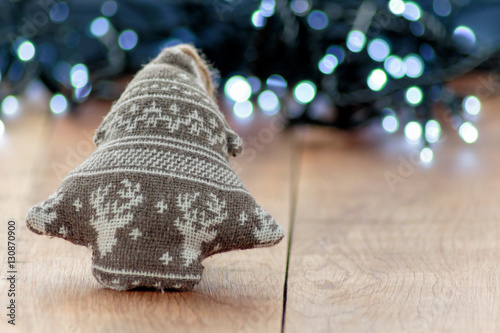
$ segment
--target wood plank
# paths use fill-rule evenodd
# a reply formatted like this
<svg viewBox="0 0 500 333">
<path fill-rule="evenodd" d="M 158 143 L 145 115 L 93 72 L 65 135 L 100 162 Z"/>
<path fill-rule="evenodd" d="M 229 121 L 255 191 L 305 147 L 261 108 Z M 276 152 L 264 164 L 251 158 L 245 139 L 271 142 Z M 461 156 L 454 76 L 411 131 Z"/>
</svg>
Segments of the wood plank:
<svg viewBox="0 0 500 333">
<path fill-rule="evenodd" d="M 498 332 L 500 328 L 500 222 L 500 162 L 498 129 L 500 125 L 499 97 L 483 103 L 484 109 L 478 125 L 480 135 L 477 143 L 468 146 L 448 127 L 442 142 L 436 146 L 434 163 L 426 166 L 414 162 L 418 148 L 405 142 L 404 138 L 387 135 L 374 128 L 358 134 L 347 134 L 332 130 L 311 128 L 303 145 L 296 212 L 293 229 L 287 296 L 285 332 L 301 332 L 305 329 L 316 332 Z M 386 179 L 388 171 L 399 178 L 392 189 Z"/>
<path fill-rule="evenodd" d="M 167 293 L 144 291 L 120 292 L 102 288 L 91 275 L 91 251 L 60 239 L 38 236 L 26 230 L 22 222 L 22 234 L 23 253 L 19 257 L 23 264 L 19 269 L 19 317 L 15 332 L 148 332 L 166 331 L 187 332 L 197 331 L 218 332 L 250 331 L 279 332 L 281 327 L 287 244 L 285 240 L 276 247 L 224 253 L 204 260 L 205 269 L 201 283 L 192 291 Z M 39 165 L 29 201 L 30 205 L 42 200 L 57 188 L 63 175 L 86 158 L 89 153 L 85 148 L 108 105 L 96 103 L 87 105 L 77 117 L 62 117 L 55 123 L 45 161 Z M 290 162 L 292 146 L 289 135 L 277 133 L 253 158 L 247 154 L 239 158 L 237 165 L 240 177 L 259 203 L 274 216 L 286 229 L 289 219 L 289 194 Z"/>
</svg>

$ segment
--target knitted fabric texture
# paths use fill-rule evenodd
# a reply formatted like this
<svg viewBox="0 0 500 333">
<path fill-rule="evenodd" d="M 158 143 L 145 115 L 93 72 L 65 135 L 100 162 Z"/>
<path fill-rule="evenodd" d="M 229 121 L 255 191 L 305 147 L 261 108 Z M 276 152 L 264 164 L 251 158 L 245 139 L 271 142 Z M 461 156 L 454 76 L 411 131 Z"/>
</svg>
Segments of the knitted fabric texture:
<svg viewBox="0 0 500 333">
<path fill-rule="evenodd" d="M 282 227 L 257 204 L 229 165 L 227 157 L 241 153 L 242 141 L 228 125 L 213 98 L 213 89 L 208 68 L 192 46 L 183 45 L 163 50 L 158 57 L 139 71 L 96 131 L 94 139 L 97 148 L 83 163 L 67 175 L 58 190 L 46 200 L 30 209 L 26 218 L 28 228 L 38 234 L 60 237 L 76 244 L 87 246 L 93 250 L 92 273 L 101 284 L 112 289 L 125 290 L 141 287 L 163 289 L 191 290 L 200 280 L 203 268 L 201 261 L 211 255 L 231 250 L 270 246 L 279 242 L 284 236 Z"/>
</svg>

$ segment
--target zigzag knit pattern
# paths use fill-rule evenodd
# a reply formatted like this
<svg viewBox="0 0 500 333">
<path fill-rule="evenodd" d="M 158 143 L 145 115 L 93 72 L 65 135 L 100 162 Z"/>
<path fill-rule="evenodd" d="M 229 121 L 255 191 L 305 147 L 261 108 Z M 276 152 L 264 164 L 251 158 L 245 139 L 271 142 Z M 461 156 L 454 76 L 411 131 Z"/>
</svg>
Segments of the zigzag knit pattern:
<svg viewBox="0 0 500 333">
<path fill-rule="evenodd" d="M 119 291 L 142 287 L 164 290 L 190 290 L 200 281 L 203 269 L 202 260 L 214 254 L 232 250 L 268 246 L 278 243 L 284 236 L 282 227 L 257 204 L 229 165 L 227 157 L 241 153 L 242 141 L 227 123 L 211 95 L 203 76 L 206 66 L 191 46 L 182 45 L 163 50 L 157 58 L 143 68 L 135 77 L 97 130 L 94 138 L 97 148 L 82 164 L 68 174 L 57 191 L 46 200 L 30 209 L 26 218 L 28 228 L 36 233 L 59 237 L 76 244 L 87 246 L 93 250 L 92 275 L 105 286 Z"/>
</svg>

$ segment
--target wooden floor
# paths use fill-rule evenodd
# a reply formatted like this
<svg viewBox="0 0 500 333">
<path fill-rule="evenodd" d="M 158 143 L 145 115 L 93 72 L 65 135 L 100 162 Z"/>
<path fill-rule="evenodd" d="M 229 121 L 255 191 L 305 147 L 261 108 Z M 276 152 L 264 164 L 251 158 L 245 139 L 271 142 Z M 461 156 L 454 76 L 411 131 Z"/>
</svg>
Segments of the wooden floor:
<svg viewBox="0 0 500 333">
<path fill-rule="evenodd" d="M 27 110 L 20 118 L 6 120 L 7 131 L 0 141 L 0 203 L 1 275 L 6 276 L 6 246 L 7 220 L 12 217 L 17 223 L 17 244 L 16 327 L 7 326 L 7 280 L 0 280 L 1 332 L 295 332 L 500 332 L 500 114 L 500 98 L 491 98 L 483 103 L 484 110 L 477 123 L 480 133 L 478 143 L 471 145 L 464 143 L 445 121 L 445 136 L 435 149 L 435 160 L 428 166 L 417 162 L 418 147 L 407 143 L 401 135 L 387 135 L 376 124 L 359 133 L 347 133 L 325 128 L 303 127 L 278 132 L 276 123 L 266 123 L 252 131 L 244 131 L 242 126 L 235 125 L 249 142 L 248 150 L 232 164 L 258 202 L 286 228 L 287 238 L 276 247 L 221 254 L 205 260 L 202 282 L 193 291 L 184 293 L 120 292 L 101 288 L 90 272 L 90 250 L 63 241 L 33 234 L 24 226 L 24 217 L 29 207 L 54 191 L 66 173 L 86 158 L 94 148 L 90 138 L 110 104 L 90 100 L 77 115 L 54 118 L 41 111 Z"/>
</svg>

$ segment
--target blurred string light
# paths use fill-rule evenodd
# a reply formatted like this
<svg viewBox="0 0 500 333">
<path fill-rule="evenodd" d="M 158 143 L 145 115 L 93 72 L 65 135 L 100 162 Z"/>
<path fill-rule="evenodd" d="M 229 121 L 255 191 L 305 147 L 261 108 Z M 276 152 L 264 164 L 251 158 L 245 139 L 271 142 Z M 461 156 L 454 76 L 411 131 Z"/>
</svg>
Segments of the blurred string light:
<svg viewBox="0 0 500 333">
<path fill-rule="evenodd" d="M 12 116 L 18 113 L 20 106 L 20 105 L 18 100 L 16 96 L 10 95 L 6 97 L 5 97 L 3 101 L 2 100 L 1 109 L 3 114 L 7 116 Z"/>
<path fill-rule="evenodd" d="M 35 54 L 35 48 L 33 44 L 29 41 L 23 41 L 23 42 L 19 44 L 17 51 L 18 56 L 20 60 L 24 61 L 28 61 L 32 60 Z"/>
<path fill-rule="evenodd" d="M 303 16 L 303 15 L 307 14 L 310 9 L 310 2 L 306 0 L 293 0 L 291 4 L 291 8 L 294 13 L 299 16 Z"/>
<path fill-rule="evenodd" d="M 241 102 L 245 101 L 249 99 L 252 93 L 252 89 L 249 83 L 244 77 L 240 76 L 232 76 L 226 83 L 224 89 L 226 97 L 227 97 L 236 102 Z"/>
<path fill-rule="evenodd" d="M 408 123 L 407 124 L 404 129 L 404 132 L 407 139 L 412 142 L 418 142 L 420 139 L 422 135 L 422 127 L 418 122 L 414 121 Z"/>
<path fill-rule="evenodd" d="M 381 114 L 383 129 L 390 134 L 402 127 L 401 119 L 407 119 L 405 112 L 415 114 L 422 118 L 419 123 L 410 121 L 404 129 L 406 137 L 416 137 L 427 146 L 421 151 L 421 160 L 432 160 L 432 151 L 428 145 L 439 141 L 441 130 L 439 123 L 421 109 L 414 110 L 419 104 L 440 100 L 423 80 L 411 80 L 420 78 L 424 73 L 431 79 L 433 74 L 429 69 L 446 69 L 442 63 L 443 50 L 453 52 L 460 48 L 470 51 L 477 43 L 474 31 L 469 27 L 462 25 L 450 30 L 442 22 L 457 22 L 453 16 L 448 19 L 429 20 L 434 13 L 442 17 L 450 16 L 456 4 L 462 6 L 467 0 L 431 0 L 421 8 L 418 1 L 391 0 L 387 2 L 368 1 L 382 11 L 387 8 L 391 14 L 402 18 L 395 20 L 399 27 L 378 27 L 366 20 L 367 25 L 351 23 L 348 19 L 355 6 L 362 12 L 358 3 L 336 1 L 328 2 L 315 2 L 311 0 L 293 0 L 286 2 L 290 7 L 289 15 L 276 15 L 279 7 L 276 0 L 260 0 L 260 6 L 247 18 L 256 29 L 264 27 L 268 21 L 273 23 L 262 34 L 264 38 L 282 28 L 301 43 L 303 38 L 310 38 L 311 44 L 296 44 L 308 46 L 308 53 L 314 46 L 323 45 L 326 49 L 315 48 L 321 53 L 314 64 L 325 76 L 313 73 L 314 80 L 301 80 L 301 76 L 290 74 L 294 68 L 270 67 L 253 74 L 280 72 L 267 78 L 252 76 L 247 78 L 237 75 L 227 80 L 224 89 L 227 98 L 233 101 L 232 105 L 234 116 L 243 119 L 251 118 L 257 105 L 265 115 L 273 115 L 282 110 L 291 118 L 315 119 L 327 123 L 353 129 L 358 121 L 349 119 L 345 123 L 343 118 L 356 118 L 349 116 L 336 118 L 338 112 L 345 112 L 357 102 L 373 107 L 377 113 L 387 101 L 395 108 L 405 102 L 411 107 L 402 106 L 400 119 L 394 111 L 387 108 Z M 92 90 L 88 68 L 83 64 L 72 65 L 82 57 L 59 57 L 55 46 L 52 52 L 43 39 L 37 39 L 35 44 L 22 37 L 11 44 L 12 56 L 18 56 L 6 72 L 5 79 L 12 81 L 21 79 L 35 62 L 23 64 L 35 57 L 48 66 L 56 87 L 49 104 L 51 112 L 56 114 L 67 112 L 71 102 L 81 102 L 87 98 Z M 68 20 L 69 8 L 67 2 L 51 2 L 49 15 L 54 27 L 58 27 L 63 47 L 71 48 L 82 47 L 89 37 L 109 37 L 116 32 L 108 18 L 123 12 L 118 12 L 118 0 L 105 0 L 97 5 L 97 17 L 93 20 L 84 22 L 87 32 L 79 30 L 72 22 L 61 23 Z M 158 43 L 163 47 L 176 45 L 183 42 L 200 43 L 201 36 L 183 27 L 174 29 Z M 105 41 L 127 51 L 136 48 L 139 43 L 137 31 L 128 29 Z M 481 109 L 481 102 L 474 96 L 467 96 L 462 101 L 462 112 L 471 115 L 477 115 Z M 344 61 L 350 63 L 344 67 L 354 71 L 357 65 L 367 81 L 351 83 L 349 79 L 339 80 L 346 73 L 341 66 Z M 461 137 L 467 142 L 477 141 L 477 130 L 471 123 L 464 123 L 457 128 Z M 11 95 L 2 101 L 1 110 L 4 115 L 16 114 L 20 108 L 18 99 Z M 326 29 L 332 21 L 340 27 L 346 19 L 349 23 L 341 29 Z M 441 49 L 439 42 L 451 39 L 456 45 L 451 46 L 444 42 Z M 405 35 L 404 45 L 398 45 L 398 35 Z M 72 96 L 66 91 L 64 95 L 56 92 L 60 88 L 65 91 L 72 88 Z M 371 28 L 380 28 L 380 33 L 373 37 Z M 299 83 L 289 87 L 286 78 Z M 444 37 L 435 37 L 437 30 L 444 32 Z M 123 16 L 112 21 L 122 25 Z M 405 75 L 409 78 L 397 82 L 391 79 L 403 79 Z M 376 114 L 368 112 L 362 117 Z M 418 38 L 424 34 L 428 39 Z M 135 58 L 136 54 L 131 54 L 130 59 Z M 372 94 L 383 90 L 383 94 Z M 93 87 L 100 90 L 100 84 Z M 408 29 L 413 35 L 407 35 Z M 354 75 L 352 81 L 358 81 Z"/>
<path fill-rule="evenodd" d="M 405 72 L 408 77 L 413 78 L 417 78 L 421 76 L 424 70 L 424 63 L 420 56 L 419 56 L 415 54 L 409 54 L 411 55 L 407 55 L 404 59 L 404 62 Z"/>
<path fill-rule="evenodd" d="M 438 141 L 440 137 L 441 133 L 441 128 L 440 123 L 433 119 L 428 121 L 427 122 L 425 126 L 425 137 L 426 141 L 430 143 L 434 143 Z"/>
<path fill-rule="evenodd" d="M 406 73 L 405 65 L 403 59 L 397 56 L 392 55 L 387 58 L 384 62 L 384 68 L 387 72 L 391 76 L 394 78 L 399 79 L 403 77 Z"/>
<path fill-rule="evenodd" d="M 245 100 L 241 102 L 236 102 L 233 107 L 233 111 L 235 115 L 239 118 L 243 119 L 247 118 L 251 116 L 253 112 L 253 105 L 250 101 L 246 100 Z"/>
<path fill-rule="evenodd" d="M 49 14 L 52 21 L 58 23 L 65 21 L 67 19 L 69 12 L 69 8 L 67 4 L 63 2 L 58 2 L 51 6 L 51 8 Z"/>
<path fill-rule="evenodd" d="M 477 141 L 478 137 L 478 131 L 474 125 L 469 122 L 464 122 L 459 128 L 459 134 L 462 139 L 467 143 L 473 143 Z"/>
<path fill-rule="evenodd" d="M 467 96 L 463 101 L 462 106 L 464 111 L 471 115 L 476 115 L 480 113 L 481 109 L 481 103 L 479 99 L 475 96 Z"/>
<path fill-rule="evenodd" d="M 88 71 L 87 67 L 83 64 L 79 63 L 72 67 L 70 73 L 70 77 L 71 83 L 74 88 L 81 88 L 85 86 L 88 82 L 89 77 L 88 76 Z"/>
<path fill-rule="evenodd" d="M 132 49 L 137 45 L 138 41 L 138 36 L 136 32 L 132 30 L 129 29 L 122 32 L 119 36 L 118 41 L 120 48 L 127 51 Z"/>
<path fill-rule="evenodd" d="M 380 69 L 376 69 L 372 71 L 368 77 L 367 82 L 368 87 L 372 90 L 374 91 L 378 91 L 382 90 L 385 86 L 387 82 L 387 76 L 385 72 Z"/>
<path fill-rule="evenodd" d="M 257 101 L 260 108 L 265 114 L 270 115 L 276 114 L 279 110 L 280 106 L 280 102 L 277 95 L 272 91 L 270 90 L 264 90 L 258 97 Z"/>
<path fill-rule="evenodd" d="M 334 71 L 338 64 L 338 60 L 335 56 L 331 54 L 327 54 L 319 61 L 318 66 L 319 70 L 324 74 L 330 74 Z"/>
<path fill-rule="evenodd" d="M 101 7 L 101 13 L 105 16 L 110 17 L 116 14 L 118 7 L 116 1 L 107 1 L 103 3 Z"/>
<path fill-rule="evenodd" d="M 50 108 L 51 112 L 55 114 L 59 114 L 63 113 L 67 110 L 68 106 L 68 102 L 65 96 L 61 94 L 56 94 L 51 98 L 50 103 Z"/>
<path fill-rule="evenodd" d="M 361 51 L 364 47 L 366 42 L 366 37 L 364 33 L 360 31 L 356 30 L 353 30 L 347 35 L 347 39 L 346 44 L 348 49 L 351 51 L 356 53 Z"/>
<path fill-rule="evenodd" d="M 405 95 L 405 99 L 407 103 L 414 106 L 418 105 L 422 102 L 423 96 L 422 90 L 418 87 L 414 86 L 407 89 Z"/>
<path fill-rule="evenodd" d="M 294 90 L 294 97 L 297 102 L 301 104 L 306 104 L 312 101 L 314 98 L 316 94 L 316 86 L 313 82 L 305 80 L 300 82 L 296 85 L 296 86 Z"/>
<path fill-rule="evenodd" d="M 420 19 L 421 15 L 421 10 L 419 5 L 413 2 L 406 2 L 404 8 L 404 12 L 402 13 L 403 17 L 410 21 L 416 21 Z"/>
<path fill-rule="evenodd" d="M 382 126 L 385 131 L 389 133 L 394 133 L 398 130 L 399 126 L 399 122 L 394 112 L 390 109 L 386 108 L 384 110 L 386 114 L 383 118 L 382 121 Z"/>
<path fill-rule="evenodd" d="M 388 7 L 391 12 L 392 13 L 397 16 L 399 16 L 403 14 L 405 10 L 405 3 L 401 0 L 390 0 L 388 4 Z"/>
<path fill-rule="evenodd" d="M 328 18 L 324 12 L 316 10 L 317 11 L 313 11 L 307 16 L 307 21 L 310 27 L 315 30 L 322 30 L 326 28 L 328 24 Z"/>
<path fill-rule="evenodd" d="M 90 32 L 96 37 L 101 37 L 107 34 L 108 30 L 109 32 L 110 23 L 108 19 L 103 17 L 98 17 L 91 22 L 90 28 Z"/>
<path fill-rule="evenodd" d="M 421 150 L 420 155 L 421 162 L 428 163 L 432 162 L 433 158 L 434 158 L 434 154 L 431 148 L 429 147 L 425 147 Z"/>
<path fill-rule="evenodd" d="M 5 133 L 5 127 L 4 123 L 0 120 L 0 137 L 4 135 L 3 134 Z"/>
<path fill-rule="evenodd" d="M 371 58 L 376 61 L 381 62 L 383 61 L 389 56 L 390 52 L 390 46 L 385 40 L 378 38 L 373 40 L 368 44 L 368 53 Z"/>
</svg>

